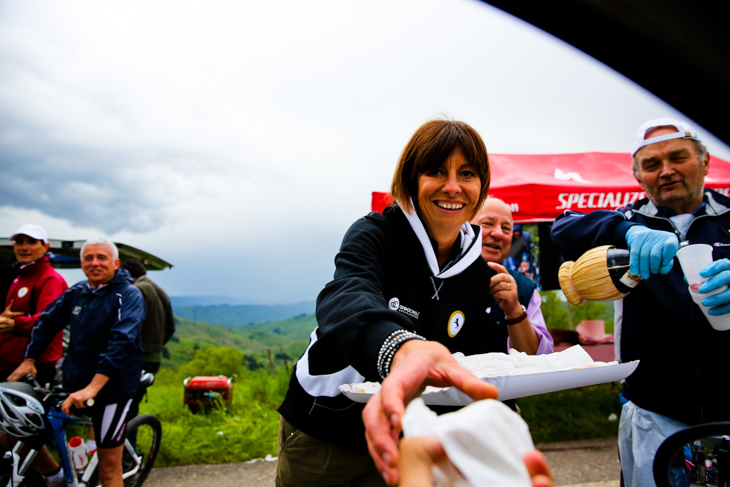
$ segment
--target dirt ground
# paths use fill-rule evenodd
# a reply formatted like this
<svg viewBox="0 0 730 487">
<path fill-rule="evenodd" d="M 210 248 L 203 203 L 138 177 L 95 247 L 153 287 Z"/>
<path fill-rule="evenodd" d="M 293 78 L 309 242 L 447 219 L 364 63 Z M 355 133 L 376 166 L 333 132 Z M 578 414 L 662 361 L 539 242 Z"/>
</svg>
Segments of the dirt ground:
<svg viewBox="0 0 730 487">
<path fill-rule="evenodd" d="M 616 437 L 601 438 L 603 439 L 536 445 L 546 456 L 555 478 L 557 486 L 588 487 L 619 487 L 619 467 Z M 276 466 L 276 459 L 269 461 L 215 465 L 195 465 L 153 469 L 144 485 L 148 487 L 207 487 L 213 485 L 220 487 L 263 487 L 273 485 Z"/>
</svg>

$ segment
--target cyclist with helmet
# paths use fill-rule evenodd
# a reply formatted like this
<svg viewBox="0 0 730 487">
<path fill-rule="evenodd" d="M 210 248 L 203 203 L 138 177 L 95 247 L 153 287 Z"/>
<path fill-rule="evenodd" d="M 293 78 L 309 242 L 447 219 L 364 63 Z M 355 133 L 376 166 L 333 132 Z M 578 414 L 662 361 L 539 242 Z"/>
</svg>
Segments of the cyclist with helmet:
<svg viewBox="0 0 730 487">
<path fill-rule="evenodd" d="M 121 270 L 117 246 L 112 242 L 101 238 L 86 240 L 81 250 L 81 267 L 88 280 L 71 287 L 46 309 L 37 322 L 25 352 L 25 359 L 8 379 L 17 380 L 36 372 L 35 361 L 41 355 L 57 333 L 68 324 L 70 328 L 70 340 L 68 352 L 63 364 L 63 387 L 72 392 L 62 405 L 62 410 L 68 414 L 71 408 L 84 408 L 88 399 L 95 399 L 94 405 L 83 413 L 91 417 L 97 442 L 99 478 L 103 487 L 122 487 L 122 456 L 127 412 L 138 387 L 143 357 L 140 334 L 146 311 L 146 305 L 141 292 L 131 282 L 131 278 L 127 271 Z"/>
</svg>

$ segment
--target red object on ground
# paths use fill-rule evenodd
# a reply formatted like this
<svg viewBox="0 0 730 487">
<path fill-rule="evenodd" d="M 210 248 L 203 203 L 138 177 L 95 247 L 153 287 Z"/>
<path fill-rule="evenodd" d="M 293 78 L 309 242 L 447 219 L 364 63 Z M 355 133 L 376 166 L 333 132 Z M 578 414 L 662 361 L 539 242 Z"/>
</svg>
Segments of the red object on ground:
<svg viewBox="0 0 730 487">
<path fill-rule="evenodd" d="M 231 403 L 233 398 L 232 391 L 232 383 L 231 379 L 225 376 L 198 376 L 191 378 L 184 379 L 184 404 L 191 406 L 211 406 L 219 404 L 221 402 Z"/>
<path fill-rule="evenodd" d="M 565 210 L 574 210 L 586 213 L 600 209 L 616 209 L 645 197 L 631 170 L 631 155 L 626 153 L 588 152 L 586 153 L 525 155 L 501 154 L 489 154 L 491 173 L 490 196 L 500 198 L 511 207 L 515 223 L 552 221 Z M 705 186 L 714 189 L 727 196 L 730 192 L 730 162 L 711 156 L 709 172 L 705 179 Z M 372 192 L 372 210 L 380 212 L 392 201 L 389 192 Z"/>
</svg>

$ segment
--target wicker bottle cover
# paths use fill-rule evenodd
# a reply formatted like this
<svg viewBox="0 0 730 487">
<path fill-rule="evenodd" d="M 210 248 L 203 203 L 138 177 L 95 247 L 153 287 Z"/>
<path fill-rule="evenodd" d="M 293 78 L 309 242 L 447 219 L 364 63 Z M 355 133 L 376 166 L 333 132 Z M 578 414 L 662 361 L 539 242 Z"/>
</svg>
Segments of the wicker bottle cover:
<svg viewBox="0 0 730 487">
<path fill-rule="evenodd" d="M 641 277 L 632 275 L 629 271 L 629 251 L 607 245 L 594 248 L 586 252 L 576 261 L 566 261 L 559 268 L 559 283 L 566 297 L 571 304 L 579 306 L 583 305 L 590 301 L 613 301 L 624 297 L 641 281 Z"/>
</svg>

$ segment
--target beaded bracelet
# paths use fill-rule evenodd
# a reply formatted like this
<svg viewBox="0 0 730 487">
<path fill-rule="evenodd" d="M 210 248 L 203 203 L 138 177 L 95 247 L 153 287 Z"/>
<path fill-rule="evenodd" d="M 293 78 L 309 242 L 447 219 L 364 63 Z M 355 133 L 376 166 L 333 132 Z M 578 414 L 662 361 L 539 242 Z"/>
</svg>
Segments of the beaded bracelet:
<svg viewBox="0 0 730 487">
<path fill-rule="evenodd" d="M 391 333 L 382 344 L 379 351 L 377 363 L 377 370 L 382 380 L 390 373 L 390 367 L 394 356 L 404 342 L 414 339 L 426 341 L 425 338 L 417 334 L 406 330 L 400 329 Z"/>
</svg>

